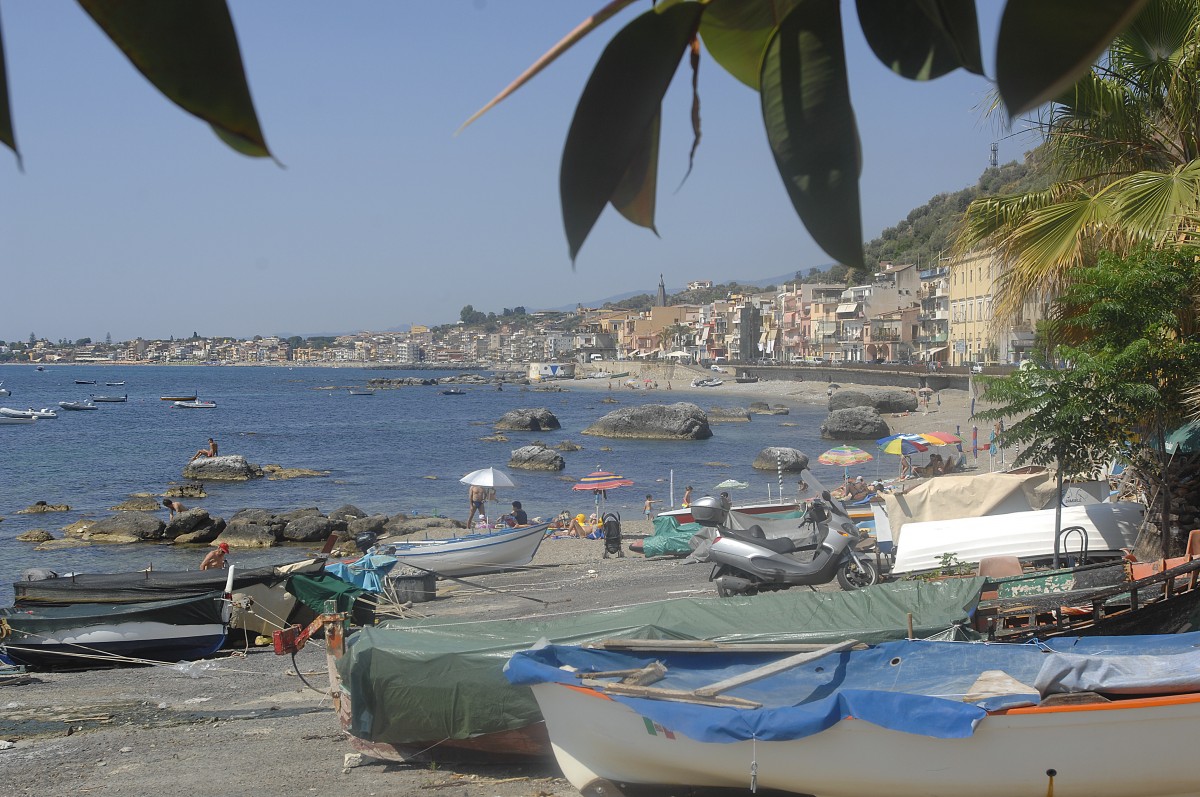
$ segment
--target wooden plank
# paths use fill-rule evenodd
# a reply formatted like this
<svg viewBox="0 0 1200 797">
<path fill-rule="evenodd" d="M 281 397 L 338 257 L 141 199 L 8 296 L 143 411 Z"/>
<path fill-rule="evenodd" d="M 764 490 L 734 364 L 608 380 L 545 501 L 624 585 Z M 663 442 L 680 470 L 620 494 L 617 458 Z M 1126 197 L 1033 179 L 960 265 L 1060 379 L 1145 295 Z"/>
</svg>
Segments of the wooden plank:
<svg viewBox="0 0 1200 797">
<path fill-rule="evenodd" d="M 643 652 L 675 652 L 698 653 L 711 652 L 788 653 L 823 650 L 827 643 L 782 642 L 778 643 L 726 643 L 703 640 L 682 640 L 610 639 L 581 644 L 581 648 L 620 651 Z M 856 642 L 854 646 L 856 650 L 865 649 L 870 646 L 864 643 Z"/>
<path fill-rule="evenodd" d="M 754 709 L 763 706 L 759 702 L 728 696 L 703 696 L 693 692 L 616 683 L 608 683 L 583 679 L 582 685 L 600 690 L 609 694 L 703 705 Z"/>
<path fill-rule="evenodd" d="M 850 649 L 859 643 L 855 640 L 847 640 L 814 651 L 797 654 L 698 689 L 694 690 L 694 694 L 705 697 L 711 697 L 735 687 L 756 681 L 769 676 L 821 658 L 829 654 Z"/>
</svg>

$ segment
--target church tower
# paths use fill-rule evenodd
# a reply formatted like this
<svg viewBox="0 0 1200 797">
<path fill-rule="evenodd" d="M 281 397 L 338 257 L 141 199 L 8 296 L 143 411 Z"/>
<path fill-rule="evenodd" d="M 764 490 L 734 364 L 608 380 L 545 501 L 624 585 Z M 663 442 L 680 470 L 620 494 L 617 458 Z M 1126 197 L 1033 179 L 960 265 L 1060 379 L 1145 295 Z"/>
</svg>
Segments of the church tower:
<svg viewBox="0 0 1200 797">
<path fill-rule="evenodd" d="M 663 279 L 663 276 L 660 272 L 660 280 L 658 288 L 657 306 L 662 307 L 667 306 L 666 301 L 666 294 L 665 283 Z"/>
</svg>

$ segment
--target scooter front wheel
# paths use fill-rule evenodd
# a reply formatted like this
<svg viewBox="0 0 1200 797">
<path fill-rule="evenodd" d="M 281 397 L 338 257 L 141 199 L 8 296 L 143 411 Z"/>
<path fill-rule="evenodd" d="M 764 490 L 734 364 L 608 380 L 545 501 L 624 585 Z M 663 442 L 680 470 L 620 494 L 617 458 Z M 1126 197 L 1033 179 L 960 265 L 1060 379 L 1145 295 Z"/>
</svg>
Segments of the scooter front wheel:
<svg viewBox="0 0 1200 797">
<path fill-rule="evenodd" d="M 839 567 L 836 574 L 837 581 L 843 590 L 852 591 L 874 585 L 878 582 L 878 572 L 874 565 L 866 559 L 855 560 L 848 557 Z"/>
</svg>

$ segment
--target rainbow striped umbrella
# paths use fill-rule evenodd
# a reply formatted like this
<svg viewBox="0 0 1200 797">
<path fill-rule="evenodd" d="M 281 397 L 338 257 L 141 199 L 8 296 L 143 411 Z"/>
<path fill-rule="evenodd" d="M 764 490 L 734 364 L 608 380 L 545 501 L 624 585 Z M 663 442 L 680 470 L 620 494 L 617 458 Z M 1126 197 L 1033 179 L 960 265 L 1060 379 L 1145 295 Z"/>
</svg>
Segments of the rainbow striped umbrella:
<svg viewBox="0 0 1200 797">
<path fill-rule="evenodd" d="M 927 451 L 930 444 L 917 435 L 904 433 L 882 438 L 876 441 L 880 449 L 884 453 L 895 455 L 904 455 Z"/>
<path fill-rule="evenodd" d="M 844 470 L 844 478 L 848 478 L 848 466 L 865 463 L 874 460 L 873 455 L 862 449 L 853 446 L 843 445 L 827 450 L 818 457 L 818 462 L 824 464 L 842 466 Z"/>
<path fill-rule="evenodd" d="M 922 433 L 918 435 L 922 439 L 932 445 L 938 446 L 951 445 L 957 445 L 962 443 L 962 439 L 958 436 L 947 432 L 935 431 L 934 432 Z"/>
</svg>

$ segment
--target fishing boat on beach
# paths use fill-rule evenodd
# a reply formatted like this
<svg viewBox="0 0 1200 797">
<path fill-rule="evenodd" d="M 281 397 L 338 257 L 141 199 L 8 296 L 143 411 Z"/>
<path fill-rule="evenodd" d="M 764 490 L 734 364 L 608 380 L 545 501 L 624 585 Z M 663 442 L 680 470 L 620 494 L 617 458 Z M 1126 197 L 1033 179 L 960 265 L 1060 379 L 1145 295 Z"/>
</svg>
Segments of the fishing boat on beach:
<svg viewBox="0 0 1200 797">
<path fill-rule="evenodd" d="M 1195 770 L 1174 744 L 1200 722 L 1200 634 L 1141 637 L 1092 637 L 1045 641 L 1039 646 L 904 640 L 858 649 L 849 641 L 796 655 L 722 651 L 709 653 L 622 652 L 553 645 L 514 654 L 505 670 L 510 681 L 533 689 L 563 775 L 584 794 L 608 794 L 610 785 L 670 787 L 772 789 L 825 797 L 885 794 L 900 797 L 1007 797 L 1038 794 L 1059 797 L 1174 797 L 1195 793 Z"/>
<path fill-rule="evenodd" d="M 398 559 L 401 563 L 446 576 L 458 576 L 492 572 L 526 565 L 531 562 L 546 534 L 549 523 L 540 523 L 532 525 L 481 531 L 477 533 L 437 540 L 409 540 L 396 544 L 382 543 L 388 554 Z"/>
<path fill-rule="evenodd" d="M 655 649 L 682 646 L 710 648 L 756 646 L 795 650 L 797 645 L 831 643 L 852 637 L 874 642 L 902 638 L 910 632 L 926 636 L 967 626 L 983 579 L 961 579 L 943 583 L 910 582 L 881 585 L 852 593 L 777 593 L 748 599 L 684 598 L 522 620 L 489 620 L 447 623 L 434 619 L 386 620 L 327 645 L 338 716 L 355 749 L 381 759 L 416 761 L 517 762 L 548 759 L 552 756 L 542 717 L 530 689 L 508 683 L 501 669 L 509 656 L 542 640 L 578 643 L 617 639 L 624 645 Z"/>
<path fill-rule="evenodd" d="M 112 663 L 115 656 L 128 660 L 179 661 L 211 655 L 224 644 L 229 616 L 229 603 L 224 592 L 219 589 L 198 595 L 165 600 L 144 600 L 128 603 L 75 603 L 63 605 L 14 606 L 0 609 L 0 617 L 9 632 L 0 642 L 0 653 L 16 663 L 34 667 L 74 666 L 97 661 Z"/>
</svg>

